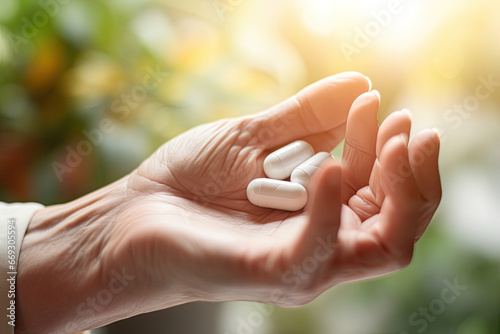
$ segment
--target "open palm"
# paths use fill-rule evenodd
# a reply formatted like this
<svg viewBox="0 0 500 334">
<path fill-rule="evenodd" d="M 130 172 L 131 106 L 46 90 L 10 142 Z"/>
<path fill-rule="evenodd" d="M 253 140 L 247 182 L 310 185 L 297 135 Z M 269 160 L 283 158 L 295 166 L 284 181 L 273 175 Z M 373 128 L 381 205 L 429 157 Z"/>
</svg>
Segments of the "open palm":
<svg viewBox="0 0 500 334">
<path fill-rule="evenodd" d="M 369 93 L 369 81 L 358 73 L 344 73 L 323 80 L 304 89 L 294 97 L 271 109 L 255 115 L 211 123 L 195 128 L 168 142 L 129 176 L 127 194 L 130 202 L 117 219 L 109 243 L 114 245 L 109 263 L 122 263 L 139 275 L 136 283 L 143 294 L 143 304 L 136 308 L 143 312 L 165 307 L 172 291 L 164 286 L 175 286 L 193 300 L 254 300 L 280 305 L 299 305 L 307 302 L 329 287 L 342 282 L 380 275 L 405 267 L 411 260 L 414 243 L 424 231 L 439 203 L 441 193 L 438 166 L 439 137 L 433 130 L 423 131 L 414 138 L 409 148 L 407 144 L 411 122 L 409 113 L 396 111 L 386 119 L 379 129 L 377 121 L 379 98 L 376 93 Z M 330 162 L 323 164 L 308 186 L 309 201 L 305 209 L 296 213 L 255 207 L 246 199 L 246 187 L 251 180 L 264 176 L 262 166 L 264 158 L 272 151 L 298 139 L 308 141 L 317 151 L 331 151 L 345 137 L 343 163 Z"/>
</svg>

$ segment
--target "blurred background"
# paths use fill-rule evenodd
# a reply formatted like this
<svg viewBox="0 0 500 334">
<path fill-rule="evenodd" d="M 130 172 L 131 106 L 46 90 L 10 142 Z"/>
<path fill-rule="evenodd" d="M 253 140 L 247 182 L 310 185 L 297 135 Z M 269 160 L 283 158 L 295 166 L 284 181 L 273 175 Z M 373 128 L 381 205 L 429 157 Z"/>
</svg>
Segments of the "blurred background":
<svg viewBox="0 0 500 334">
<path fill-rule="evenodd" d="M 307 306 L 295 309 L 268 308 L 254 303 L 193 304 L 136 318 L 101 329 L 100 333 L 273 333 L 277 334 L 370 333 L 500 334 L 500 2 L 491 0 L 445 0 L 441 1 L 355 0 L 346 1 L 320 0 L 93 0 L 2 0 L 0 7 L 0 201 L 36 201 L 47 205 L 69 201 L 107 184 L 130 172 L 162 143 L 196 125 L 226 117 L 233 117 L 258 112 L 288 97 L 306 85 L 331 74 L 349 70 L 359 71 L 372 78 L 373 86 L 382 94 L 380 121 L 392 111 L 408 108 L 413 113 L 413 132 L 435 126 L 442 138 L 441 166 L 444 196 L 433 223 L 416 247 L 414 260 L 409 268 L 386 277 L 343 285 L 332 289 Z M 340 158 L 341 146 L 333 152 Z"/>
</svg>

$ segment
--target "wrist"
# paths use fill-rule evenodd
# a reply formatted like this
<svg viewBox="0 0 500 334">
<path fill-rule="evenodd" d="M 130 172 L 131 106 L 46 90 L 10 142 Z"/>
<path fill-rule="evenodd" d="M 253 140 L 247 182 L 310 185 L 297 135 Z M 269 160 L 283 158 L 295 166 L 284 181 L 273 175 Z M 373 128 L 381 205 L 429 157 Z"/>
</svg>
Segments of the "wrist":
<svg viewBox="0 0 500 334">
<path fill-rule="evenodd" d="M 21 248 L 17 280 L 18 316 L 15 333 L 31 333 L 66 332 L 90 328 L 107 318 L 113 316 L 114 308 L 108 308 L 97 317 L 90 317 L 83 311 L 82 304 L 91 296 L 95 296 L 102 288 L 107 275 L 103 270 L 100 256 L 106 243 L 107 231 L 123 206 L 126 197 L 127 177 L 126 177 L 97 191 L 69 203 L 47 207 L 36 212 L 29 225 Z"/>
</svg>

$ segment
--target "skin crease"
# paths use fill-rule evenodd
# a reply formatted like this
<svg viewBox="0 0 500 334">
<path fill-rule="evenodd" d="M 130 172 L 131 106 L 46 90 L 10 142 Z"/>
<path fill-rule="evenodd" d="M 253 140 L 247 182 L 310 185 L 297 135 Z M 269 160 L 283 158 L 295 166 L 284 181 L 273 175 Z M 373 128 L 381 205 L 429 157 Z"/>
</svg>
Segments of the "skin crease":
<svg viewBox="0 0 500 334">
<path fill-rule="evenodd" d="M 37 212 L 30 223 L 21 251 L 18 278 L 18 316 L 15 333 L 67 333 L 96 327 L 127 317 L 192 301 L 250 300 L 285 306 L 298 306 L 309 302 L 322 292 L 339 283 L 382 275 L 406 267 L 410 262 L 415 241 L 425 230 L 440 201 L 441 191 L 438 167 L 439 139 L 436 132 L 427 130 L 417 134 L 408 148 L 407 141 L 411 119 L 407 113 L 394 112 L 378 128 L 377 117 L 379 97 L 369 91 L 370 81 L 358 73 L 348 72 L 324 79 L 306 88 L 290 99 L 266 111 L 250 116 L 223 120 L 199 126 L 169 141 L 129 175 L 102 189 L 69 203 L 48 207 Z M 264 176 L 261 164 L 268 153 L 295 140 L 306 140 L 318 151 L 331 151 L 345 136 L 346 140 L 342 165 L 332 160 L 323 164 L 308 185 L 309 200 L 305 210 L 290 212 L 255 207 L 246 198 L 246 187 L 251 180 Z M 307 272 L 303 268 L 312 261 L 314 269 Z M 126 279 L 116 280 L 117 272 Z"/>
</svg>

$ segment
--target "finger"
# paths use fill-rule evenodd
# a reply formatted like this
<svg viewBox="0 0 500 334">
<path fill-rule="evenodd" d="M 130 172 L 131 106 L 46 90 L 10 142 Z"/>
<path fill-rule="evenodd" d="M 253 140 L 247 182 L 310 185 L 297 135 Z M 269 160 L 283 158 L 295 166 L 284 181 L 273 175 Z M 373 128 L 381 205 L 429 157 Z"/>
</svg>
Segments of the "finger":
<svg viewBox="0 0 500 334">
<path fill-rule="evenodd" d="M 350 107 L 355 99 L 361 94 L 369 89 L 371 84 L 368 78 L 356 72 L 345 72 L 321 80 L 305 88 L 293 97 L 278 105 L 268 110 L 251 117 L 249 124 L 257 145 L 261 145 L 266 149 L 270 149 L 283 146 L 295 140 L 310 137 L 316 135 L 322 136 L 332 130 L 340 135 L 333 138 L 342 138 L 347 117 Z M 333 142 L 328 144 L 332 150 L 337 143 Z"/>
<path fill-rule="evenodd" d="M 312 256 L 319 246 L 323 246 L 323 253 L 326 251 L 330 256 L 332 254 L 338 231 L 340 224 L 341 204 L 341 187 L 342 167 L 338 162 L 329 159 L 321 165 L 321 167 L 314 175 L 309 188 L 310 197 L 306 210 L 308 217 L 308 221 L 298 241 L 299 258 Z M 326 250 L 325 245 L 330 245 Z"/>
<path fill-rule="evenodd" d="M 439 136 L 436 131 L 429 129 L 430 130 L 425 130 L 416 135 L 409 147 L 410 162 L 421 194 L 424 200 L 438 204 L 441 198 L 441 184 L 439 172 L 438 163 L 440 145 Z"/>
<path fill-rule="evenodd" d="M 423 131 L 416 135 L 410 144 L 409 149 L 409 159 L 420 194 L 424 202 L 424 207 L 416 234 L 418 239 L 422 235 L 429 223 L 440 202 L 442 194 L 441 184 L 438 163 L 440 144 L 439 137 L 436 131 L 428 129 Z"/>
<path fill-rule="evenodd" d="M 409 137 L 411 126 L 411 114 L 406 110 L 392 112 L 382 123 L 378 132 L 377 142 L 376 147 L 376 153 L 379 157 L 383 147 L 387 141 L 393 137 L 398 135 L 402 133 L 406 135 L 407 139 Z"/>
<path fill-rule="evenodd" d="M 379 224 L 380 234 L 387 248 L 401 254 L 405 259 L 408 255 L 411 259 L 411 254 L 413 247 L 413 242 L 417 227 L 419 210 L 421 206 L 421 199 L 417 185 L 409 162 L 407 145 L 404 137 L 400 135 L 389 140 L 382 150 L 380 159 L 381 185 L 385 194 L 385 198 L 381 208 Z"/>
<path fill-rule="evenodd" d="M 344 172 L 343 175 L 343 192 L 344 201 L 346 201 L 360 189 L 368 184 L 372 168 L 376 158 L 376 146 L 378 130 L 378 126 L 377 115 L 380 102 L 378 92 L 370 92 L 360 95 L 354 102 L 348 115 L 344 148 L 342 162 Z"/>
<path fill-rule="evenodd" d="M 378 131 L 376 149 L 376 154 L 379 158 L 384 146 L 390 139 L 401 134 L 405 137 L 407 142 L 410 133 L 411 125 L 411 115 L 406 109 L 401 111 L 393 112 L 382 122 Z M 385 194 L 381 187 L 380 180 L 381 171 L 379 169 L 381 164 L 374 164 L 370 177 L 369 184 L 375 196 L 374 200 L 377 205 L 381 206 L 385 198 Z"/>
</svg>

